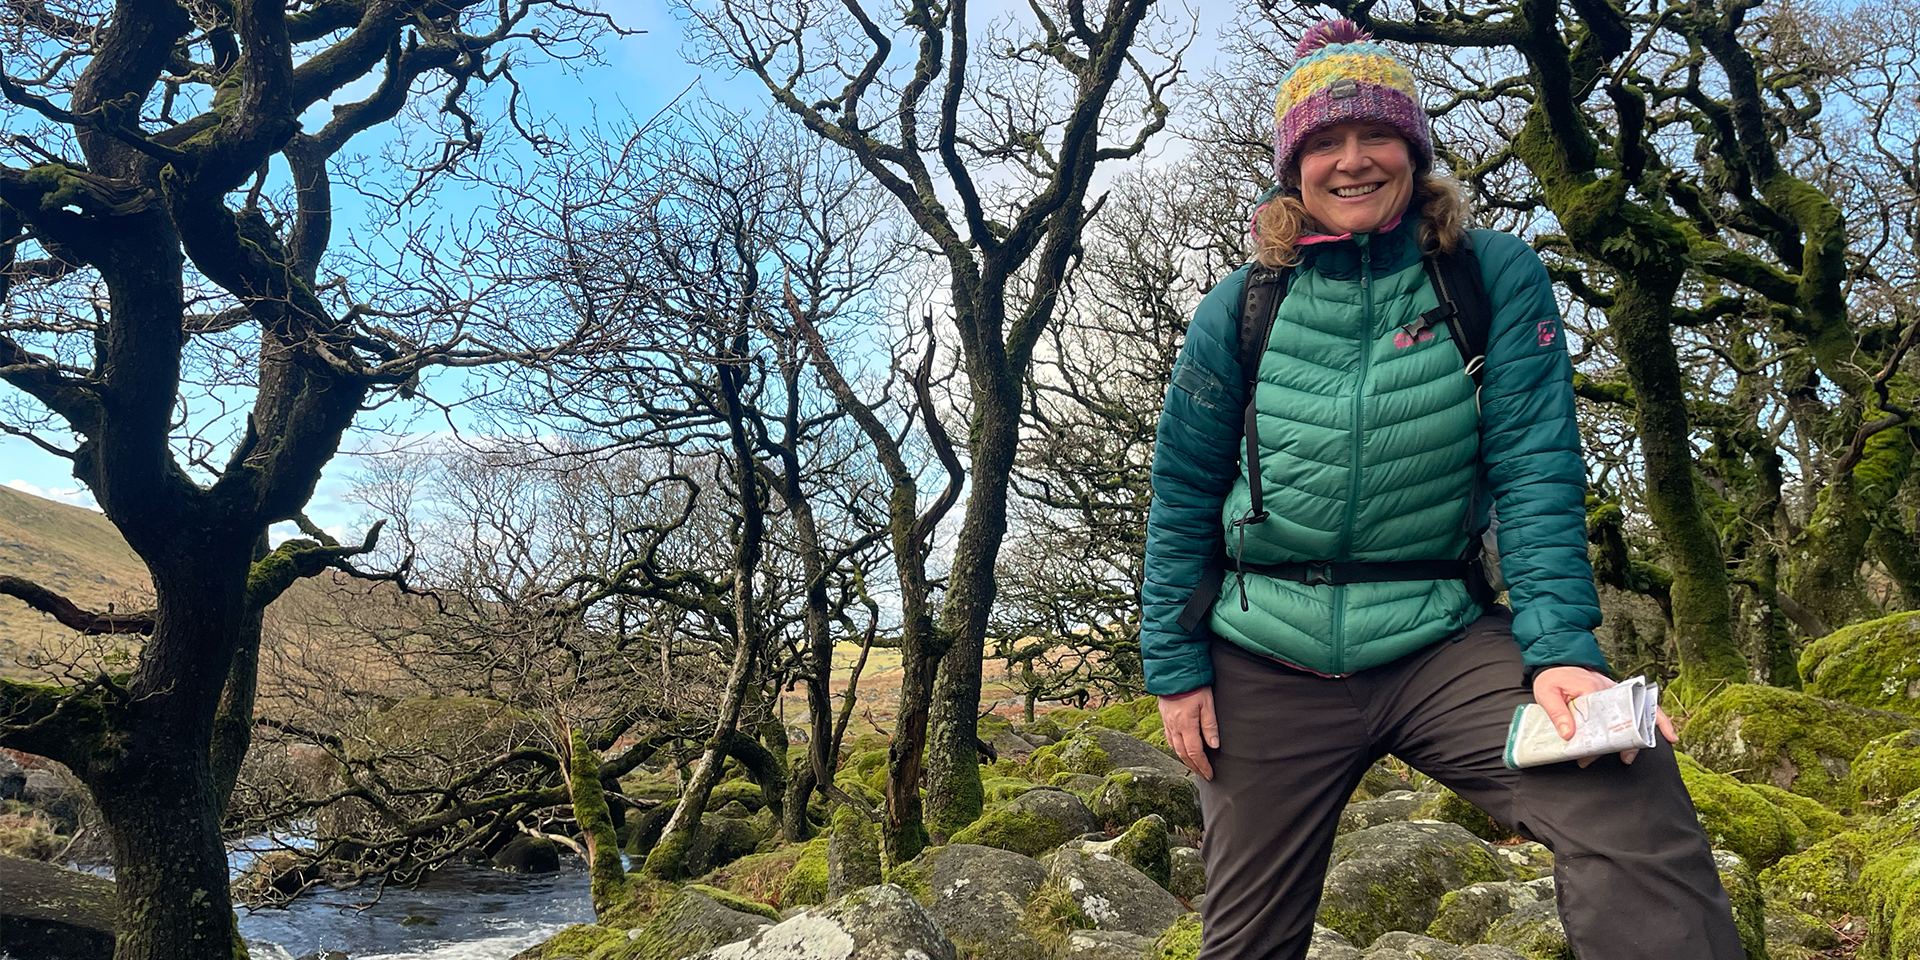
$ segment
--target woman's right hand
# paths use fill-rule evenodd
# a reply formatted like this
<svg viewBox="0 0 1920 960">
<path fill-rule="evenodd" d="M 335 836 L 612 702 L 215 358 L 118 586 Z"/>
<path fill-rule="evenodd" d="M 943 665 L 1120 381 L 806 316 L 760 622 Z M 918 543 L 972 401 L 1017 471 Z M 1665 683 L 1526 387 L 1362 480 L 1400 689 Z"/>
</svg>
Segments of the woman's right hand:
<svg viewBox="0 0 1920 960">
<path fill-rule="evenodd" d="M 1168 742 L 1177 757 L 1191 770 L 1204 779 L 1212 779 L 1212 771 L 1204 748 L 1219 748 L 1218 727 L 1210 685 L 1183 694 L 1158 697 L 1158 705 Z"/>
</svg>

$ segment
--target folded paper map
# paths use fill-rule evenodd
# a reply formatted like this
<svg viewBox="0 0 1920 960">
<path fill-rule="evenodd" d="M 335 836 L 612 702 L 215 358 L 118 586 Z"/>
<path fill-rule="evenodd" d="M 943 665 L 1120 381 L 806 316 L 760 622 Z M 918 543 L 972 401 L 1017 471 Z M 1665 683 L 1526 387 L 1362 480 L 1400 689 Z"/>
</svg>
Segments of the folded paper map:
<svg viewBox="0 0 1920 960">
<path fill-rule="evenodd" d="M 1615 753 L 1629 749 L 1655 747 L 1659 687 L 1637 676 L 1611 687 L 1575 698 L 1570 705 L 1576 729 L 1571 739 L 1562 739 L 1542 706 L 1532 702 L 1516 709 L 1505 749 L 1505 765 L 1516 769 Z"/>
</svg>

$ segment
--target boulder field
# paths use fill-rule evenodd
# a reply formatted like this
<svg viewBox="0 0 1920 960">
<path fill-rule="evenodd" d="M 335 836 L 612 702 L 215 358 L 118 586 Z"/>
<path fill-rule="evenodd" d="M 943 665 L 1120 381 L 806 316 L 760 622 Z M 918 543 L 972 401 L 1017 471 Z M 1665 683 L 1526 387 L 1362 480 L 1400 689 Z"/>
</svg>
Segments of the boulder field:
<svg viewBox="0 0 1920 960">
<path fill-rule="evenodd" d="M 1199 950 L 1206 883 L 1198 789 L 1168 751 L 1152 697 L 1088 711 L 1061 709 L 1022 726 L 988 716 L 981 731 L 1001 757 L 982 771 L 988 807 L 980 818 L 906 864 L 882 864 L 873 830 L 848 808 L 814 810 L 824 835 L 804 844 L 778 844 L 762 817 L 756 852 L 717 868 L 695 885 L 650 895 L 665 907 L 619 911 L 522 954 L 519 960 L 664 960 L 778 957 L 784 960 L 875 960 L 911 957 L 990 960 L 1191 960 Z M 1742 685 L 1725 688 L 1692 712 L 1683 731 L 1681 766 L 1731 898 L 1750 960 L 1807 960 L 1835 955 L 1870 960 L 1920 960 L 1920 622 L 1913 614 L 1841 630 L 1809 647 L 1801 662 L 1807 691 Z M 1572 960 L 1557 912 L 1551 850 L 1520 838 L 1424 776 L 1389 761 L 1369 770 L 1342 818 L 1308 960 Z M 885 744 L 856 743 L 838 774 L 841 788 L 875 802 L 885 779 Z"/>
</svg>

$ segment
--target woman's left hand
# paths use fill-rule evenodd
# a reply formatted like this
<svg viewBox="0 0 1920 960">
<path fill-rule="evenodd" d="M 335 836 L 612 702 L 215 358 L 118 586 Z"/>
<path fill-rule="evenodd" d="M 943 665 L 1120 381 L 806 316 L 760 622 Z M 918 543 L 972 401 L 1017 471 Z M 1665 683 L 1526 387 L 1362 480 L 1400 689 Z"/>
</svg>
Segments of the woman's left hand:
<svg viewBox="0 0 1920 960">
<path fill-rule="evenodd" d="M 1534 699 L 1545 709 L 1550 720 L 1563 740 L 1570 740 L 1575 732 L 1575 720 L 1568 705 L 1576 697 L 1615 686 L 1615 681 L 1600 672 L 1581 666 L 1559 666 L 1542 669 L 1536 673 L 1533 683 Z M 1662 735 L 1670 744 L 1678 739 L 1670 718 L 1663 711 L 1656 707 L 1657 725 Z M 1638 748 L 1620 752 L 1621 761 L 1630 765 L 1638 755 Z M 1576 761 L 1580 767 L 1586 767 L 1597 758 L 1587 757 Z"/>
</svg>

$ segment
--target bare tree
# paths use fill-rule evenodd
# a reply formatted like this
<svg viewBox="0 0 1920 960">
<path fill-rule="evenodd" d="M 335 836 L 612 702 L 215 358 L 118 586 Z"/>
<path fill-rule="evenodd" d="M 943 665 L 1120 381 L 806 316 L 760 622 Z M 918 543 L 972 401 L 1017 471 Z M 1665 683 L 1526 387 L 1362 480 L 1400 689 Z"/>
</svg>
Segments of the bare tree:
<svg viewBox="0 0 1920 960">
<path fill-rule="evenodd" d="M 403 189 L 408 203 L 425 199 L 434 175 L 458 168 L 483 142 L 475 98 L 490 83 L 512 80 L 509 49 L 566 59 L 587 56 L 609 23 L 568 4 L 477 5 L 463 2 L 157 3 L 10 6 L 0 18 L 9 46 L 5 95 L 13 161 L 0 169 L 0 290 L 10 307 L 0 326 L 0 378 L 26 399 L 12 406 L 8 427 L 65 459 L 151 572 L 157 601 L 153 629 L 132 672 L 59 689 L 0 683 L 0 742 L 63 760 L 103 798 L 122 902 L 117 953 L 122 958 L 229 957 L 235 944 L 226 880 L 218 822 L 250 737 L 261 610 L 290 583 L 371 549 L 311 535 L 265 551 L 267 526 L 298 517 L 344 433 L 365 407 L 416 395 L 428 370 L 550 355 L 547 331 L 505 329 L 467 289 L 450 290 L 425 275 L 383 290 L 382 278 L 331 274 L 333 163 L 354 138 L 421 103 L 437 143 Z M 340 101 L 317 132 L 302 131 L 300 116 L 360 80 L 371 84 L 363 99 Z M 252 397 L 246 411 L 217 416 L 235 395 Z"/>
</svg>

